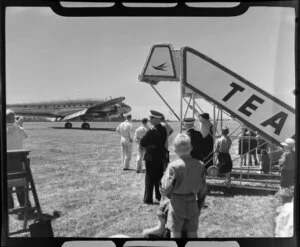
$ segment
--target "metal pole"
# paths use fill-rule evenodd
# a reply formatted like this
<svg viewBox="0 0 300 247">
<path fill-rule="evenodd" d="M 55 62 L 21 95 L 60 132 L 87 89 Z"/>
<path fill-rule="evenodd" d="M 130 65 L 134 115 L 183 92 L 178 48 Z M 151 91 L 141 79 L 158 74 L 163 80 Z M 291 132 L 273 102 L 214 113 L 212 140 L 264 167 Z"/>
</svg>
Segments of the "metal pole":
<svg viewBox="0 0 300 247">
<path fill-rule="evenodd" d="M 221 131 L 223 127 L 223 112 L 221 108 Z"/>
<path fill-rule="evenodd" d="M 192 96 L 193 98 L 193 113 L 192 117 L 195 118 L 195 95 L 194 92 Z"/>
<path fill-rule="evenodd" d="M 151 84 L 150 83 L 151 86 L 155 91 L 158 95 L 168 107 L 178 120 L 180 120 L 180 119 L 174 111 L 164 99 L 155 87 Z"/>
<path fill-rule="evenodd" d="M 240 172 L 240 179 L 242 179 L 242 167 L 244 162 L 245 156 L 244 157 L 244 152 L 243 148 L 244 144 L 243 141 L 244 143 L 244 137 L 242 131 L 241 133 L 240 142 L 241 148 L 240 146 L 241 150 L 241 154 L 240 154 L 241 156 L 240 169 L 241 167 Z M 242 180 L 240 180 L 240 185 L 242 184 Z M 242 125 L 243 128 L 246 126 Z"/>
<path fill-rule="evenodd" d="M 215 127 L 215 104 L 213 104 L 213 129 L 212 127 L 213 131 L 212 135 L 213 133 L 213 143 L 215 143 L 215 132 L 216 134 Z M 213 150 L 213 165 L 216 165 L 216 162 L 214 158 L 215 157 L 214 152 L 214 148 Z"/>
<path fill-rule="evenodd" d="M 182 122 L 183 106 L 183 84 L 181 79 L 180 82 L 180 133 L 182 133 Z"/>
<path fill-rule="evenodd" d="M 248 153 L 247 151 L 248 155 L 248 171 L 247 169 L 248 177 L 249 179 L 250 166 L 249 168 L 250 164 L 251 159 L 252 160 L 251 156 L 250 147 L 250 140 L 251 142 L 250 135 L 250 130 L 248 127 Z"/>
<path fill-rule="evenodd" d="M 190 103 L 192 99 L 192 96 L 191 96 L 188 103 L 187 102 L 188 105 L 185 112 L 183 119 L 186 117 L 188 110 L 190 107 Z M 193 108 L 192 110 L 194 110 Z"/>
</svg>

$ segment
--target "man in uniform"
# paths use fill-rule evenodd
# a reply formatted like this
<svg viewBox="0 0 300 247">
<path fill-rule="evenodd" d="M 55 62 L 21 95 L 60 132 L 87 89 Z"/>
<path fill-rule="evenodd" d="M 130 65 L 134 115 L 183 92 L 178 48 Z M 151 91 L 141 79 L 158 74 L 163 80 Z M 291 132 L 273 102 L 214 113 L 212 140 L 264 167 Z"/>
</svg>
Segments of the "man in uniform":
<svg viewBox="0 0 300 247">
<path fill-rule="evenodd" d="M 141 121 L 141 126 L 138 127 L 135 132 L 134 136 L 134 140 L 137 144 L 137 151 L 136 168 L 136 172 L 139 173 L 141 172 L 142 166 L 142 161 L 144 156 L 145 150 L 140 144 L 141 139 L 146 133 L 149 129 L 148 123 L 148 119 L 147 118 L 143 118 Z"/>
<path fill-rule="evenodd" d="M 143 201 L 147 204 L 153 204 L 153 187 L 155 187 L 155 196 L 157 201 L 160 201 L 161 197 L 159 187 L 160 181 L 163 175 L 163 171 L 165 160 L 165 150 L 164 146 L 166 142 L 167 134 L 166 129 L 160 124 L 164 115 L 156 111 L 150 110 L 150 121 L 153 126 L 142 138 L 140 142 L 141 146 L 146 149 L 144 157 L 146 167 L 145 184 L 145 192 Z"/>
<path fill-rule="evenodd" d="M 203 153 L 203 137 L 200 131 L 198 131 L 194 129 L 194 125 L 195 119 L 193 118 L 185 118 L 184 121 L 184 126 L 186 130 L 187 135 L 190 137 L 191 141 L 192 148 L 191 154 L 192 158 L 202 161 L 203 161 L 204 156 Z"/>
<path fill-rule="evenodd" d="M 132 130 L 133 126 L 131 122 L 132 117 L 129 113 L 125 118 L 126 119 L 124 122 L 120 123 L 116 130 L 116 131 L 120 136 L 121 134 L 121 144 L 122 162 L 123 170 L 128 170 L 132 154 L 132 144 L 133 140 L 132 135 Z"/>
</svg>

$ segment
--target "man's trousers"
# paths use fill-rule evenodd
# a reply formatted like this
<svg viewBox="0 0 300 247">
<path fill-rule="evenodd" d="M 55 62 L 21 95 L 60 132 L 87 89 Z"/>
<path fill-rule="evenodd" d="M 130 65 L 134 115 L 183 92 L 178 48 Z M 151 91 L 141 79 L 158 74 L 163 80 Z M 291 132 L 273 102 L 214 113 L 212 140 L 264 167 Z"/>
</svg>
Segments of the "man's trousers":
<svg viewBox="0 0 300 247">
<path fill-rule="evenodd" d="M 122 140 L 121 143 L 122 162 L 122 165 L 124 169 L 128 169 L 130 164 L 132 153 L 132 143 L 125 141 Z"/>
<path fill-rule="evenodd" d="M 152 204 L 153 202 L 153 188 L 155 188 L 155 197 L 159 202 L 161 198 L 161 194 L 159 188 L 161 179 L 163 175 L 163 170 L 164 162 L 160 161 L 146 161 L 146 167 L 145 184 L 144 203 Z"/>
<path fill-rule="evenodd" d="M 142 163 L 145 152 L 145 149 L 143 148 L 139 145 L 138 144 L 137 151 L 136 167 L 136 169 L 139 173 L 140 172 L 142 168 Z"/>
</svg>

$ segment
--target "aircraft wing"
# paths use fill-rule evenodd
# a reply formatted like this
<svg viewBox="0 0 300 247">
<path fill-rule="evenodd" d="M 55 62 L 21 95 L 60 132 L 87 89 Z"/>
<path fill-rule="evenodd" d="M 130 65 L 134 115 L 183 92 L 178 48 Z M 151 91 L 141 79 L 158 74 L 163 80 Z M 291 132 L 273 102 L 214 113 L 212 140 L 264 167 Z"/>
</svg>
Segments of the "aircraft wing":
<svg viewBox="0 0 300 247">
<path fill-rule="evenodd" d="M 90 110 L 94 110 L 98 108 L 100 109 L 108 106 L 112 106 L 116 104 L 120 103 L 125 100 L 125 97 L 119 97 L 117 98 L 116 98 L 100 103 L 93 106 L 88 109 Z"/>
<path fill-rule="evenodd" d="M 68 115 L 63 117 L 63 118 L 59 120 L 61 121 L 71 120 L 72 119 L 86 114 L 86 113 L 89 109 L 90 108 L 86 108 L 84 109 L 79 111 Z"/>
</svg>

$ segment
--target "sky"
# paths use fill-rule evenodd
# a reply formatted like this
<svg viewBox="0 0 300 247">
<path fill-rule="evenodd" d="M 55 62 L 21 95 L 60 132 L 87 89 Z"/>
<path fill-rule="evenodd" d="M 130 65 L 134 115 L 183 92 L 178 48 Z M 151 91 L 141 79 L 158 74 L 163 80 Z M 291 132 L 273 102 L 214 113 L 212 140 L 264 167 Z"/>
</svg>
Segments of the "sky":
<svg viewBox="0 0 300 247">
<path fill-rule="evenodd" d="M 295 14 L 292 8 L 282 8 L 252 7 L 243 15 L 236 17 L 78 17 L 64 17 L 56 15 L 50 8 L 27 8 L 11 7 L 7 9 L 6 24 L 6 83 L 7 103 L 21 103 L 67 99 L 86 98 L 97 98 L 102 99 L 122 96 L 126 97 L 124 102 L 132 107 L 133 118 L 147 117 L 151 108 L 163 113 L 169 119 L 176 119 L 152 88 L 138 79 L 153 44 L 164 43 L 171 43 L 174 49 L 178 50 L 185 46 L 193 48 L 206 55 L 286 103 L 295 108 L 295 97 L 293 93 L 295 86 L 294 42 Z M 178 114 L 180 105 L 180 82 L 161 82 L 156 86 L 159 92 Z M 211 113 L 212 109 L 205 101 L 200 100 L 199 105 L 203 110 Z"/>
</svg>

